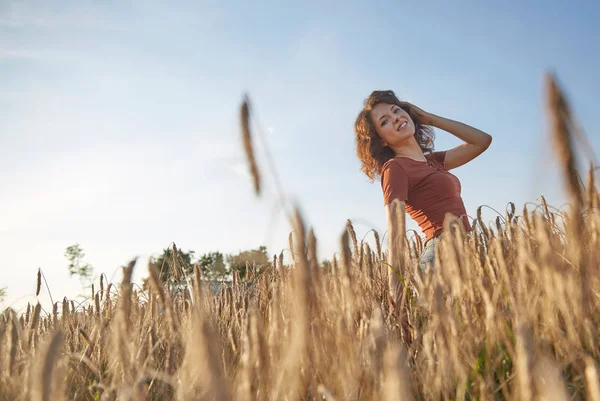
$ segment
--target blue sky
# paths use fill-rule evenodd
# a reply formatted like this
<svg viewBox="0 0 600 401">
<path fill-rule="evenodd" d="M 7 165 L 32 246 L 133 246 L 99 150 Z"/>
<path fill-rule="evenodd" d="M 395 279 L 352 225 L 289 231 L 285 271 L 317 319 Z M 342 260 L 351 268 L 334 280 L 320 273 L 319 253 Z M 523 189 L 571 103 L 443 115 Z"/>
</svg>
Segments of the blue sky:
<svg viewBox="0 0 600 401">
<path fill-rule="evenodd" d="M 487 3 L 473 1 L 439 2 L 264 2 L 116 1 L 10 1 L 0 4 L 0 183 L 1 187 L 0 244 L 4 267 L 0 271 L 0 285 L 9 287 L 5 306 L 19 307 L 34 298 L 36 268 L 42 266 L 55 299 L 82 293 L 78 281 L 67 276 L 64 248 L 78 241 L 95 269 L 119 280 L 119 267 L 136 255 L 146 258 L 175 241 L 183 250 L 235 252 L 265 244 L 272 255 L 287 247 L 289 227 L 281 213 L 274 213 L 275 197 L 269 177 L 263 198 L 254 197 L 240 143 L 238 111 L 243 94 L 248 92 L 287 193 L 300 204 L 308 225 L 315 227 L 321 257 L 330 258 L 337 248 L 347 218 L 355 220 L 360 238 L 371 228 L 385 230 L 385 216 L 379 182 L 368 183 L 355 156 L 353 123 L 365 97 L 374 89 L 393 89 L 403 99 L 433 113 L 470 124 L 491 134 L 495 141 L 485 154 L 455 172 L 463 184 L 463 199 L 471 216 L 482 203 L 503 211 L 510 200 L 521 210 L 525 202 L 538 202 L 541 194 L 558 207 L 565 202 L 547 134 L 543 103 L 543 73 L 555 71 L 597 153 L 599 148 L 600 118 L 595 110 L 600 92 L 600 32 L 595 23 L 600 17 L 599 2 L 511 1 Z M 445 150 L 461 143 L 448 133 L 437 130 L 436 150 Z M 135 272 L 138 279 L 147 274 L 144 261 Z M 259 148 L 259 166 L 266 172 L 265 159 Z"/>
</svg>

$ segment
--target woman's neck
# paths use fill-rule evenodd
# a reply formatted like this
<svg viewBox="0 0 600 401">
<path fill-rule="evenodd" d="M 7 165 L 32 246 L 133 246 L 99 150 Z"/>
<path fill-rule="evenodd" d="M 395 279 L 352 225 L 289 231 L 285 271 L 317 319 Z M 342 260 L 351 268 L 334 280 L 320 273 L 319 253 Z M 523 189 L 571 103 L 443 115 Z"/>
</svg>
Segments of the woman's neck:
<svg viewBox="0 0 600 401">
<path fill-rule="evenodd" d="M 421 149 L 417 142 L 414 138 L 410 138 L 413 140 L 408 141 L 399 146 L 392 148 L 396 157 L 400 156 L 401 157 L 407 157 L 416 160 L 424 160 L 425 158 Z"/>
</svg>

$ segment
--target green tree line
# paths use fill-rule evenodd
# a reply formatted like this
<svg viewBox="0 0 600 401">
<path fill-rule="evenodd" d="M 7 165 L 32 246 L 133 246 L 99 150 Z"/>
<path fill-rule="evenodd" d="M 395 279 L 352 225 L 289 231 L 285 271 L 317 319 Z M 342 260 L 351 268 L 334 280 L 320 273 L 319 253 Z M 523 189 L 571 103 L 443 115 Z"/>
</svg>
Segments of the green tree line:
<svg viewBox="0 0 600 401">
<path fill-rule="evenodd" d="M 224 254 L 218 251 L 213 251 L 205 253 L 198 257 L 193 250 L 183 251 L 174 246 L 162 250 L 164 251 L 157 257 L 152 258 L 150 263 L 153 268 L 158 270 L 161 281 L 165 282 L 171 278 L 175 281 L 179 281 L 185 272 L 186 275 L 192 274 L 194 265 L 197 264 L 201 270 L 203 278 L 210 281 L 220 281 L 228 279 L 233 272 L 238 272 L 241 278 L 245 278 L 247 273 L 247 265 L 252 266 L 258 274 L 271 265 L 266 246 L 261 246 L 256 249 L 244 250 L 234 254 Z"/>
<path fill-rule="evenodd" d="M 150 265 L 159 272 L 160 279 L 163 283 L 170 281 L 179 282 L 186 275 L 191 275 L 196 263 L 202 272 L 203 279 L 210 281 L 220 281 L 227 280 L 234 272 L 238 272 L 243 280 L 246 276 L 248 266 L 252 266 L 256 273 L 260 273 L 271 265 L 266 246 L 260 246 L 255 249 L 245 250 L 232 254 L 224 254 L 218 251 L 207 252 L 197 257 L 195 251 L 191 250 L 185 251 L 178 249 L 174 244 L 164 249 L 158 256 L 150 258 Z M 69 263 L 67 267 L 70 276 L 77 276 L 83 284 L 91 282 L 94 269 L 91 264 L 84 261 L 85 254 L 79 243 L 66 248 L 65 255 Z"/>
</svg>

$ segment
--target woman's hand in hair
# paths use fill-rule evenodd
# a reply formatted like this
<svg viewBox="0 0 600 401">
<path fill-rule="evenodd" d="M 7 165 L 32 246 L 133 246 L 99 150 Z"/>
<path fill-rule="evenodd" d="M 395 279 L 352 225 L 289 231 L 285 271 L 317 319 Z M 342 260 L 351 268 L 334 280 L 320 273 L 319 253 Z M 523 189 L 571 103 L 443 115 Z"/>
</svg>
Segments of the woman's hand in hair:
<svg viewBox="0 0 600 401">
<path fill-rule="evenodd" d="M 420 120 L 421 124 L 426 125 L 432 125 L 433 119 L 433 115 L 414 105 L 408 102 L 400 102 L 403 103 L 401 104 L 406 106 L 410 109 L 410 113 L 413 114 Z"/>
</svg>

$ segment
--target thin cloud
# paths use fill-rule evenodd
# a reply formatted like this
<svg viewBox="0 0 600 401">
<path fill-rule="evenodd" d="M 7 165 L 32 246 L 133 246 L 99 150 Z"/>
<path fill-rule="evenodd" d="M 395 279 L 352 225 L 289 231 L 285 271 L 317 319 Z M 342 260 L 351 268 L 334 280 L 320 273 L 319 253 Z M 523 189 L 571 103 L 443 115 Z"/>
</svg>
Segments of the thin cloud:
<svg viewBox="0 0 600 401">
<path fill-rule="evenodd" d="M 45 55 L 41 52 L 32 50 L 12 49 L 4 49 L 0 48 L 0 59 L 18 59 L 33 60 L 40 61 L 45 59 Z"/>
<path fill-rule="evenodd" d="M 77 60 L 76 54 L 71 52 L 30 49 L 22 49 L 0 48 L 0 60 L 11 60 L 32 61 L 39 62 L 62 63 L 71 63 Z"/>
<path fill-rule="evenodd" d="M 118 31 L 127 29 L 127 25 L 111 21 L 107 18 L 102 19 L 97 17 L 97 15 L 87 12 L 83 9 L 75 9 L 66 14 L 61 14 L 45 12 L 41 12 L 37 9 L 27 9 L 20 12 L 13 12 L 11 18 L 4 17 L 0 18 L 0 28 L 17 29 L 29 28 L 44 29 L 53 29 L 57 28 L 64 29 L 91 29 L 109 31 Z"/>
</svg>

